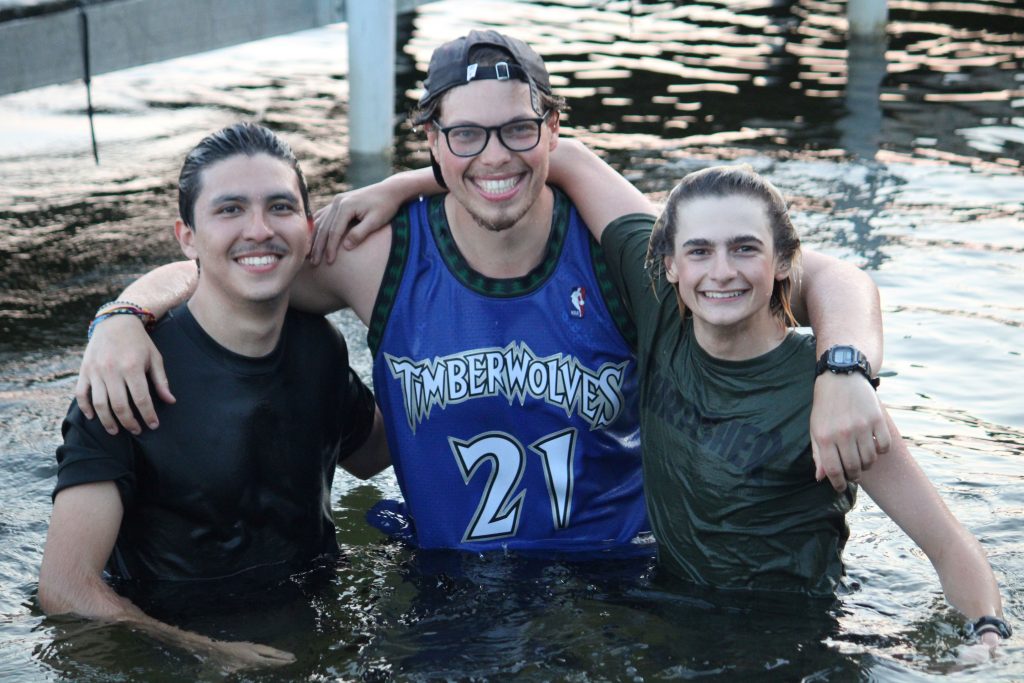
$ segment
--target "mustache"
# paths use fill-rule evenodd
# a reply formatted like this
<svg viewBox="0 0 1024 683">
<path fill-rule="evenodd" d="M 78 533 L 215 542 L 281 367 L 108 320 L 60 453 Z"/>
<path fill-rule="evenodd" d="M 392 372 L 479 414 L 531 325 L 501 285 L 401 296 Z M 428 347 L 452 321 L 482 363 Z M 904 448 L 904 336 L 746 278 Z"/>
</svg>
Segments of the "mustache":
<svg viewBox="0 0 1024 683">
<path fill-rule="evenodd" d="M 229 258 L 234 259 L 240 258 L 252 254 L 271 254 L 281 256 L 286 256 L 291 252 L 286 245 L 271 240 L 270 242 L 258 244 L 239 244 L 230 249 L 228 254 Z"/>
</svg>

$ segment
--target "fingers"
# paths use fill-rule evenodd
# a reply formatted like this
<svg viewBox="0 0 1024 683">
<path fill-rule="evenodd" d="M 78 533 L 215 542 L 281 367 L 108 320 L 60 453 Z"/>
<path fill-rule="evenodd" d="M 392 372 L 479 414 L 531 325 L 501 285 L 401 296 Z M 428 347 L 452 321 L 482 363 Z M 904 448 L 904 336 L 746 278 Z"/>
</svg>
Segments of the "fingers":
<svg viewBox="0 0 1024 683">
<path fill-rule="evenodd" d="M 342 244 L 347 251 L 355 248 L 360 244 L 370 235 L 377 231 L 380 225 L 387 225 L 387 219 L 379 221 L 376 217 L 368 215 L 367 217 L 352 224 L 346 233 Z"/>
<path fill-rule="evenodd" d="M 131 388 L 133 383 L 130 377 L 125 380 L 105 383 L 108 392 L 107 399 L 110 410 L 118 423 L 128 431 L 135 435 L 141 434 L 142 429 L 135 417 L 129 397 L 129 392 L 137 390 Z M 110 434 L 116 433 L 116 425 L 113 425 L 113 430 L 104 422 L 104 426 Z M 99 412 L 100 402 L 94 393 L 94 402 Z M 148 387 L 145 392 L 148 396 Z"/>
<path fill-rule="evenodd" d="M 213 641 L 210 646 L 211 651 L 221 662 L 221 667 L 228 672 L 232 672 L 248 668 L 287 665 L 295 662 L 296 658 L 292 653 L 264 645 L 242 641 Z"/>
<path fill-rule="evenodd" d="M 331 225 L 327 231 L 325 243 L 325 255 L 328 264 L 333 264 L 335 260 L 343 238 L 345 230 L 352 218 L 351 213 L 340 208 L 337 218 Z"/>
<path fill-rule="evenodd" d="M 857 481 L 861 473 L 869 469 L 877 460 L 877 455 L 875 442 L 873 433 L 870 431 L 863 431 L 858 433 L 858 437 L 854 447 L 858 456 L 858 473 L 856 478 L 851 477 L 851 481 Z"/>
<path fill-rule="evenodd" d="M 812 435 L 811 443 L 812 447 L 812 458 L 815 469 L 815 481 L 821 481 L 826 475 L 821 463 L 821 458 L 817 441 Z"/>
<path fill-rule="evenodd" d="M 871 386 L 858 375 L 832 375 L 827 373 L 816 380 L 811 420 L 812 450 L 816 459 L 816 477 L 819 481 L 826 476 L 836 491 L 843 491 L 849 483 L 858 481 L 863 475 L 891 445 L 890 434 L 884 412 Z"/>
<path fill-rule="evenodd" d="M 176 399 L 170 389 L 170 383 L 164 368 L 162 361 L 162 357 L 158 353 L 155 357 L 151 358 L 151 367 L 149 372 L 149 376 L 157 393 L 158 398 L 168 404 L 176 403 Z"/>
<path fill-rule="evenodd" d="M 325 229 L 324 227 L 328 219 L 327 209 L 322 209 L 316 213 L 314 221 L 315 227 L 312 244 L 310 248 L 309 257 L 310 262 L 314 265 L 318 265 L 322 259 L 324 247 Z"/>
<path fill-rule="evenodd" d="M 256 652 L 258 656 L 265 660 L 268 665 L 280 665 L 292 663 L 296 661 L 296 657 L 292 653 L 263 645 L 255 645 Z"/>
<path fill-rule="evenodd" d="M 135 316 L 115 316 L 98 327 L 86 350 L 76 392 L 83 414 L 98 418 L 106 431 L 112 435 L 117 434 L 120 425 L 135 435 L 141 434 L 142 428 L 135 412 L 136 408 L 144 423 L 155 430 L 159 423 L 146 376 L 151 376 L 158 396 L 169 403 L 174 401 L 160 354 Z"/>
<path fill-rule="evenodd" d="M 117 422 L 110 410 L 110 406 L 105 386 L 102 382 L 97 382 L 92 384 L 92 389 L 91 394 L 95 415 L 99 420 L 105 430 L 111 435 L 115 435 L 119 432 L 119 427 Z"/>
<path fill-rule="evenodd" d="M 820 448 L 820 467 L 824 475 L 837 492 L 845 491 L 848 481 L 847 472 L 844 468 L 843 462 L 839 450 L 833 445 Z"/>
<path fill-rule="evenodd" d="M 889 453 L 892 446 L 892 435 L 887 424 L 883 423 L 874 429 L 874 442 L 876 453 L 882 455 Z"/>
<path fill-rule="evenodd" d="M 75 397 L 79 408 L 87 419 L 93 419 L 96 415 L 91 402 L 91 384 L 84 373 L 80 373 L 76 384 L 75 393 Z"/>
<path fill-rule="evenodd" d="M 130 398 L 143 422 L 151 429 L 156 429 L 159 425 L 154 403 L 150 395 L 149 387 L 144 374 L 140 380 L 136 375 L 129 375 L 125 380 Z M 122 419 L 122 424 L 135 435 L 141 433 L 141 429 L 135 431 Z M 127 412 L 131 413 L 131 408 L 129 404 Z M 118 413 L 119 419 L 121 419 L 121 413 Z"/>
<path fill-rule="evenodd" d="M 346 193 L 342 193 L 335 196 L 329 205 L 316 213 L 315 221 L 316 229 L 310 255 L 310 260 L 313 265 L 317 265 L 326 258 L 328 265 L 333 263 L 349 222 L 355 218 L 355 213 L 345 202 Z"/>
<path fill-rule="evenodd" d="M 996 649 L 997 645 L 987 643 L 984 639 L 980 642 L 965 645 L 960 647 L 958 653 L 957 660 L 960 665 L 973 665 L 984 664 L 997 656 Z M 992 634 L 997 641 L 999 636 Z"/>
<path fill-rule="evenodd" d="M 812 455 L 815 465 L 815 479 L 819 481 L 826 477 L 837 492 L 844 492 L 849 483 L 856 483 L 865 468 L 863 454 L 856 438 L 852 435 L 845 435 L 837 439 L 823 439 L 815 438 L 812 434 Z"/>
</svg>

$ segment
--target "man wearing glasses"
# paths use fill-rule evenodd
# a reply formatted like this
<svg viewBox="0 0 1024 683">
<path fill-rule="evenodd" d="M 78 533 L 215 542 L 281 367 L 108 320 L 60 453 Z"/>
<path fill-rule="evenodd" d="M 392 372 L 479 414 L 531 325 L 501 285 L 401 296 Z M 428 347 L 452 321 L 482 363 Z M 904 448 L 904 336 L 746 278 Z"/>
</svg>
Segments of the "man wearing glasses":
<svg viewBox="0 0 1024 683">
<path fill-rule="evenodd" d="M 552 94 L 547 71 L 539 55 L 522 42 L 492 31 L 475 32 L 435 49 L 413 123 L 426 129 L 435 181 L 449 192 L 410 202 L 391 221 L 389 259 L 372 312 L 366 311 L 378 401 L 386 417 L 395 470 L 405 499 L 402 519 L 410 519 L 415 541 L 419 546 L 473 550 L 622 551 L 651 552 L 642 492 L 635 369 L 628 317 L 610 281 L 599 275 L 605 264 L 567 196 L 547 185 L 549 156 L 558 144 L 560 98 Z M 314 270 L 324 289 L 335 288 L 340 275 L 336 264 Z"/>
<path fill-rule="evenodd" d="M 391 215 L 390 228 L 371 233 L 357 249 L 335 252 L 352 215 L 338 200 L 319 216 L 312 262 L 327 252 L 328 264 L 304 270 L 293 289 L 292 305 L 319 313 L 349 306 L 369 328 L 368 341 L 374 360 L 374 383 L 404 504 L 376 515 L 378 522 L 424 548 L 454 548 L 473 551 L 651 552 L 642 492 L 633 325 L 605 270 L 603 255 L 570 200 L 547 181 L 585 187 L 586 209 L 600 209 L 596 216 L 654 212 L 642 195 L 579 144 L 558 139 L 561 99 L 552 94 L 547 70 L 537 53 L 520 41 L 492 31 L 474 32 L 435 49 L 414 121 L 425 129 L 433 168 L 395 175 L 373 190 L 375 212 Z M 138 429 L 128 398 L 153 427 L 144 367 L 161 397 L 171 399 L 158 357 L 131 315 L 100 324 L 87 352 L 77 394 L 81 406 L 93 405 L 107 429 L 116 428 L 111 409 L 124 426 Z M 820 281 L 841 278 L 805 273 L 804 296 L 811 303 L 812 280 L 818 281 L 812 305 L 841 300 L 844 307 L 822 313 L 837 324 L 818 336 L 880 349 L 877 294 L 867 277 L 848 265 L 838 293 Z M 193 267 L 171 264 L 133 284 L 121 297 L 162 313 L 193 285 Z M 845 384 L 822 403 L 848 415 Z M 448 193 L 418 198 L 394 212 L 401 200 L 443 189 Z M 558 178 L 549 178 L 549 162 L 554 158 Z"/>
</svg>

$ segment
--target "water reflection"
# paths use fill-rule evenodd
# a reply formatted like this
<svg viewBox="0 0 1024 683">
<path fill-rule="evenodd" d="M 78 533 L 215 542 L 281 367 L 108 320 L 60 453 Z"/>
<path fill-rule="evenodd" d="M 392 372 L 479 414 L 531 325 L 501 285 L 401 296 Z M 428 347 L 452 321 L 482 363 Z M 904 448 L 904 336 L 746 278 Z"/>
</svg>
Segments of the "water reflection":
<svg viewBox="0 0 1024 683">
<path fill-rule="evenodd" d="M 1024 510 L 1024 422 L 1019 387 L 1024 385 L 1024 178 L 1019 161 L 1024 157 L 1024 11 L 1008 0 L 949 3 L 891 2 L 890 40 L 882 52 L 845 44 L 845 3 L 757 0 L 741 3 L 444 0 L 400 19 L 397 63 L 401 111 L 414 104 L 430 52 L 437 44 L 480 25 L 505 30 L 532 42 L 550 64 L 555 85 L 572 106 L 564 131 L 591 144 L 656 201 L 686 172 L 726 159 L 750 162 L 785 191 L 806 245 L 849 259 L 871 271 L 882 291 L 888 337 L 882 391 L 919 460 L 961 519 L 983 540 L 1002 586 L 1010 621 L 1024 624 L 1024 559 L 1018 526 Z M 61 86 L 0 98 L 0 493 L 7 504 L 0 511 L 0 676 L 6 680 L 191 680 L 216 676 L 192 658 L 154 645 L 123 629 L 42 620 L 32 605 L 54 471 L 53 454 L 84 339 L 84 321 L 132 275 L 179 255 L 169 229 L 175 209 L 173 180 L 182 154 L 206 132 L 246 116 L 277 128 L 297 150 L 318 201 L 357 182 L 362 165 L 348 158 L 343 27 L 332 27 L 94 79 L 101 166 L 92 165 L 81 85 Z M 852 591 L 834 609 L 800 610 L 800 619 L 723 604 L 717 598 L 667 591 L 643 574 L 631 578 L 566 564 L 539 566 L 518 558 L 469 558 L 465 566 L 439 567 L 383 539 L 363 522 L 363 510 L 398 493 L 393 477 L 362 485 L 339 474 L 332 503 L 346 560 L 326 582 L 286 599 L 271 619 L 189 616 L 195 626 L 260 635 L 301 657 L 293 669 L 257 676 L 265 680 L 484 676 L 532 679 L 737 677 L 826 680 L 912 678 L 954 670 L 960 618 L 942 603 L 932 569 L 909 549 L 901 532 L 864 498 L 850 519 L 853 533 L 846 555 Z M 422 136 L 404 123 L 396 126 L 396 165 L 419 168 L 428 161 Z M 351 316 L 338 317 L 362 375 L 370 375 L 363 330 Z M 1014 645 L 981 677 L 1015 679 L 1024 673 L 1024 652 Z"/>
</svg>

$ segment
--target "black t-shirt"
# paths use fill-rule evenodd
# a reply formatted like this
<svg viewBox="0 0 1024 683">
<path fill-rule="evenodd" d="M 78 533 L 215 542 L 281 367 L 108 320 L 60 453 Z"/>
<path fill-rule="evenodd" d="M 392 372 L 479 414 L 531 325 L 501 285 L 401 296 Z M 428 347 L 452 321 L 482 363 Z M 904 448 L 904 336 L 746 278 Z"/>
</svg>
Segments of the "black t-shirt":
<svg viewBox="0 0 1024 683">
<path fill-rule="evenodd" d="M 68 487 L 96 481 L 115 481 L 124 504 L 124 518 L 107 570 L 119 578 L 184 580 L 220 578 L 244 574 L 269 578 L 285 576 L 321 554 L 338 552 L 330 506 L 330 491 L 337 462 L 364 443 L 373 425 L 374 397 L 349 366 L 344 338 L 323 318 L 289 310 L 277 347 L 269 355 L 256 359 L 236 354 L 215 343 L 183 305 L 167 315 L 153 331 L 177 402 L 172 405 L 158 403 L 159 428 L 136 437 L 122 429 L 115 437 L 107 434 L 97 420 L 87 420 L 74 402 L 63 424 L 64 444 L 57 449 L 58 479 L 54 495 Z"/>
</svg>

